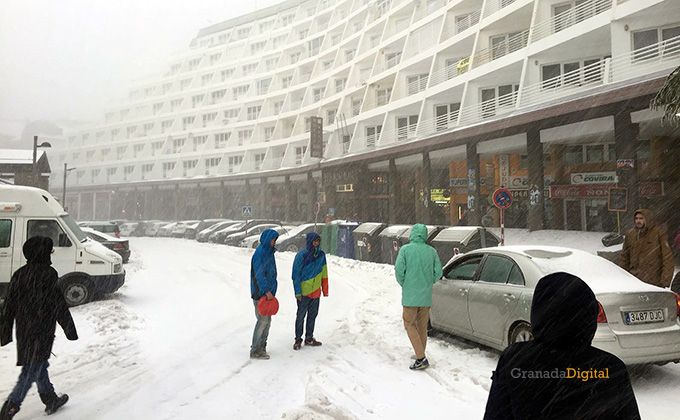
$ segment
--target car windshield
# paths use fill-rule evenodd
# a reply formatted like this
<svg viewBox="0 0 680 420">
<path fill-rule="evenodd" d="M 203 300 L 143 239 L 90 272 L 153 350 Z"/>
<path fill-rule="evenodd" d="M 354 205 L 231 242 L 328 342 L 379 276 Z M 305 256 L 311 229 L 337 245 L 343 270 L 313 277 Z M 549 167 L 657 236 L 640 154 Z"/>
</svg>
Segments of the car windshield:
<svg viewBox="0 0 680 420">
<path fill-rule="evenodd" d="M 60 219 L 66 224 L 69 229 L 76 237 L 79 242 L 84 242 L 87 240 L 87 236 L 81 229 L 75 221 L 70 215 L 66 214 L 60 216 Z"/>
</svg>

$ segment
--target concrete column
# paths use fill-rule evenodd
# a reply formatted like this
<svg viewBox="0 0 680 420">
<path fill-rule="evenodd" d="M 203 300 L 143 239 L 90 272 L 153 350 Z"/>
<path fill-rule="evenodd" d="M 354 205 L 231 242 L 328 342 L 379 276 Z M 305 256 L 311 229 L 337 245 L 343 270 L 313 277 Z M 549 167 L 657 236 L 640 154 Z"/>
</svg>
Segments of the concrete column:
<svg viewBox="0 0 680 420">
<path fill-rule="evenodd" d="M 353 184 L 357 195 L 353 203 L 354 212 L 358 215 L 358 219 L 362 221 L 368 221 L 368 206 L 370 205 L 368 197 L 369 193 L 368 188 L 370 184 L 369 180 L 370 177 L 367 165 L 363 164 L 357 164 L 357 183 Z"/>
<path fill-rule="evenodd" d="M 614 116 L 614 131 L 616 159 L 632 159 L 634 163 L 634 168 L 617 168 L 618 186 L 625 187 L 628 189 L 628 194 L 627 211 L 621 213 L 621 227 L 622 231 L 632 228 L 634 223 L 634 212 L 639 204 L 639 186 L 638 182 L 636 154 L 638 146 L 639 130 L 639 125 L 631 122 L 630 111 L 624 110 Z"/>
<path fill-rule="evenodd" d="M 223 181 L 221 181 L 220 184 L 220 197 L 219 216 L 220 218 L 224 218 L 226 213 L 226 195 L 225 186 Z"/>
<path fill-rule="evenodd" d="M 285 221 L 290 221 L 295 216 L 296 219 L 298 219 L 299 215 L 295 215 L 295 209 L 297 206 L 297 198 L 290 179 L 290 176 L 286 175 L 284 183 L 285 188 L 284 217 Z"/>
<path fill-rule="evenodd" d="M 307 175 L 306 185 L 307 193 L 307 201 L 304 205 L 305 211 L 305 218 L 308 223 L 314 220 L 316 208 L 316 204 L 318 200 L 317 182 L 313 177 L 311 172 L 308 172 Z M 321 209 L 320 213 L 324 213 L 328 207 L 327 202 L 325 203 L 321 203 Z M 320 217 L 323 217 L 323 214 L 320 214 Z"/>
<path fill-rule="evenodd" d="M 394 159 L 390 159 L 389 162 L 388 185 L 389 193 L 388 205 L 389 207 L 389 224 L 396 224 L 398 217 L 398 204 L 400 200 L 398 199 L 399 189 L 398 174 L 396 164 Z"/>
<path fill-rule="evenodd" d="M 530 231 L 539 230 L 544 229 L 544 176 L 543 153 L 543 146 L 540 140 L 540 130 L 536 129 L 530 129 L 527 133 L 528 173 L 529 199 L 528 220 L 528 227 Z"/>
<path fill-rule="evenodd" d="M 263 177 L 260 182 L 260 190 L 258 206 L 258 211 L 256 212 L 259 216 L 265 219 L 270 212 L 269 206 L 270 198 L 268 192 L 267 180 Z"/>
<path fill-rule="evenodd" d="M 179 218 L 179 204 L 180 200 L 179 193 L 179 185 L 178 183 L 175 187 L 174 192 L 174 220 L 178 220 Z"/>
<path fill-rule="evenodd" d="M 432 182 L 431 180 L 432 176 L 431 165 L 429 153 L 427 151 L 423 153 L 422 177 L 421 186 L 423 193 L 422 201 L 417 204 L 417 208 L 422 208 L 422 223 L 428 224 L 432 221 L 431 210 L 430 191 Z M 417 200 L 421 200 L 419 196 Z"/>
<path fill-rule="evenodd" d="M 97 220 L 97 216 L 96 209 L 97 209 L 96 202 L 97 193 L 93 191 L 92 196 L 92 217 L 91 215 L 92 220 Z"/>
<path fill-rule="evenodd" d="M 468 197 L 466 222 L 468 226 L 477 226 L 481 224 L 480 197 L 480 165 L 479 156 L 477 153 L 477 148 L 475 143 L 468 143 L 466 146 L 467 172 L 468 186 Z"/>
<path fill-rule="evenodd" d="M 79 192 L 77 195 L 77 210 L 76 212 L 78 221 L 79 220 L 81 220 L 81 213 L 82 197 L 82 193 Z"/>
</svg>

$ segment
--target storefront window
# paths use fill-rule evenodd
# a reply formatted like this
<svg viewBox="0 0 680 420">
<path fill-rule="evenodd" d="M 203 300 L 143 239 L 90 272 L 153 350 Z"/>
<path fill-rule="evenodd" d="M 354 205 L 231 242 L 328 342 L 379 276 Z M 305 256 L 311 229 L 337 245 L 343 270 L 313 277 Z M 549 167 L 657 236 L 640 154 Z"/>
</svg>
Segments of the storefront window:
<svg viewBox="0 0 680 420">
<path fill-rule="evenodd" d="M 565 151 L 565 155 L 564 159 L 566 164 L 579 164 L 583 163 L 583 148 L 580 144 L 576 146 L 567 146 Z"/>
<path fill-rule="evenodd" d="M 604 145 L 587 145 L 586 148 L 586 162 L 604 162 Z"/>
</svg>

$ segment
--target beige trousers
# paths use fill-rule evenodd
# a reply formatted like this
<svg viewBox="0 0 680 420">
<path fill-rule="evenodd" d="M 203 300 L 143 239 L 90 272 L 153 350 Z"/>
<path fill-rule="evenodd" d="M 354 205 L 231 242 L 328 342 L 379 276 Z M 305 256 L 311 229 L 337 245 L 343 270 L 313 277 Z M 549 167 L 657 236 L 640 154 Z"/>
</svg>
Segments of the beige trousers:
<svg viewBox="0 0 680 420">
<path fill-rule="evenodd" d="M 429 318 L 430 307 L 403 307 L 403 319 L 405 328 L 409 339 L 415 352 L 416 358 L 420 359 L 425 357 L 425 352 L 427 341 L 427 329 Z"/>
</svg>

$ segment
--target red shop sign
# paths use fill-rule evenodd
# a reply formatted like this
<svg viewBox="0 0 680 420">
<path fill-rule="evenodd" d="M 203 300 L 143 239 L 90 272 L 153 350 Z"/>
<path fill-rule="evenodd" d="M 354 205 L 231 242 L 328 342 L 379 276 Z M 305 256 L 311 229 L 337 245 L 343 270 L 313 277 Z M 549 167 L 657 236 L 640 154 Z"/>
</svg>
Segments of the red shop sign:
<svg viewBox="0 0 680 420">
<path fill-rule="evenodd" d="M 615 184 L 578 184 L 574 185 L 551 185 L 549 191 L 549 198 L 563 199 L 566 198 L 601 198 L 605 199 L 608 198 L 610 188 L 615 186 Z"/>
</svg>

